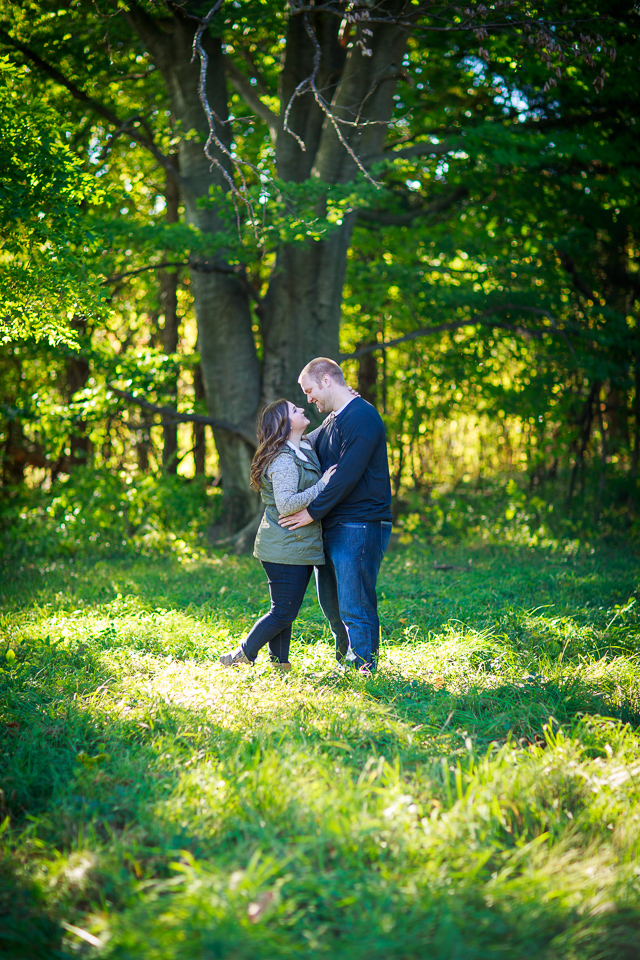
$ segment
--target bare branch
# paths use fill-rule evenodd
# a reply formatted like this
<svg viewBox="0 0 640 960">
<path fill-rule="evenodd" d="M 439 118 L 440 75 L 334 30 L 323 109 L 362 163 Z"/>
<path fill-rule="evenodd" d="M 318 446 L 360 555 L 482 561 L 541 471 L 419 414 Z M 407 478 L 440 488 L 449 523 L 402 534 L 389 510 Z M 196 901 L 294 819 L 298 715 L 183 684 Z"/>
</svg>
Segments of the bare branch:
<svg viewBox="0 0 640 960">
<path fill-rule="evenodd" d="M 212 165 L 218 168 L 229 187 L 230 194 L 236 209 L 237 225 L 240 233 L 240 219 L 237 201 L 244 203 L 254 223 L 254 231 L 257 220 L 255 208 L 240 164 L 249 167 L 259 178 L 260 174 L 255 166 L 247 161 L 239 161 L 219 138 L 216 132 L 216 123 L 222 125 L 230 121 L 222 121 L 211 107 L 206 91 L 208 62 L 208 56 L 202 42 L 203 35 L 224 1 L 217 0 L 205 17 L 201 19 L 194 36 L 192 61 L 198 56 L 200 60 L 200 73 L 198 87 L 199 98 L 207 119 L 209 135 L 204 148 L 205 156 L 211 161 Z M 227 160 L 241 181 L 241 189 L 237 187 L 229 171 L 211 151 L 213 144 Z"/>
<path fill-rule="evenodd" d="M 427 141 L 423 141 L 410 147 L 395 151 L 390 149 L 379 155 L 370 157 L 364 159 L 371 167 L 384 161 L 400 159 L 410 159 L 433 155 L 436 156 L 441 156 L 461 147 L 461 143 L 449 141 L 436 144 Z"/>
<path fill-rule="evenodd" d="M 110 123 L 121 127 L 122 122 L 112 109 L 93 99 L 62 74 L 57 68 L 48 63 L 32 50 L 12 37 L 4 30 L 0 28 L 0 37 L 13 48 L 19 50 L 26 58 L 43 72 L 47 74 L 58 83 L 63 86 L 78 100 L 86 104 L 91 110 L 104 118 Z"/>
<path fill-rule="evenodd" d="M 262 74 L 249 50 L 245 47 L 236 45 L 236 49 L 239 49 L 239 52 L 248 65 L 251 71 L 251 76 L 256 79 L 256 84 L 263 96 L 275 96 L 274 92 L 269 89 Z"/>
<path fill-rule="evenodd" d="M 226 266 L 218 262 L 189 260 L 189 265 L 191 269 L 205 273 L 217 273 L 230 275 L 234 275 L 242 282 L 251 298 L 259 305 L 263 302 L 257 290 L 247 276 L 245 270 L 242 266 L 236 267 L 230 266 Z"/>
<path fill-rule="evenodd" d="M 477 320 L 467 319 L 468 320 L 458 321 L 421 328 L 401 337 L 389 341 L 364 345 L 351 353 L 339 355 L 340 361 L 348 359 L 355 359 L 369 354 L 378 350 L 385 350 L 398 345 L 402 343 L 411 341 L 425 336 L 459 329 L 465 326 L 471 326 L 478 322 Z"/>
<path fill-rule="evenodd" d="M 289 116 L 295 99 L 307 92 L 311 92 L 316 103 L 330 122 L 341 144 L 365 178 L 375 186 L 381 186 L 370 174 L 345 138 L 340 125 L 359 128 L 368 125 L 367 121 L 348 121 L 336 116 L 318 89 L 316 81 L 320 67 L 322 50 L 319 42 L 305 12 L 303 19 L 306 32 L 314 47 L 313 69 L 310 75 L 298 84 L 290 99 L 285 112 L 283 122 L 283 129 L 295 139 L 303 152 L 306 152 L 306 146 L 303 141 L 289 126 Z"/>
<path fill-rule="evenodd" d="M 289 117 L 295 100 L 305 92 L 312 89 L 312 84 L 314 84 L 318 74 L 321 58 L 321 48 L 314 33 L 310 28 L 306 15 L 304 18 L 305 29 L 314 44 L 314 54 L 312 74 L 299 83 L 292 95 L 286 108 L 283 120 L 283 130 L 290 134 L 296 141 L 303 152 L 306 152 L 306 146 L 304 142 L 289 126 Z"/>
<path fill-rule="evenodd" d="M 615 60 L 615 49 L 597 46 L 602 39 L 598 36 L 580 34 L 576 40 L 576 32 L 579 27 L 596 25 L 602 18 L 597 15 L 585 18 L 545 19 L 537 16 L 535 11 L 524 6 L 520 12 L 515 3 L 478 4 L 467 10 L 445 3 L 439 10 L 433 2 L 407 4 L 396 14 L 386 11 L 381 3 L 352 4 L 330 3 L 322 4 L 323 13 L 344 19 L 351 23 L 365 21 L 370 25 L 376 24 L 393 25 L 417 35 L 424 35 L 435 32 L 473 34 L 480 42 L 491 35 L 511 35 L 517 38 L 525 51 L 533 49 L 551 74 L 543 88 L 545 93 L 557 84 L 557 79 L 568 59 L 580 52 L 588 66 L 595 67 L 592 50 L 596 47 L 602 56 Z M 291 16 L 306 16 L 317 12 L 319 6 L 290 0 Z M 606 77 L 604 66 L 592 83 L 598 93 L 603 88 Z M 489 63 L 491 54 L 481 45 L 477 55 Z M 506 8 L 502 16 L 496 12 L 499 7 Z"/>
<path fill-rule="evenodd" d="M 150 270 L 162 269 L 170 267 L 190 266 L 189 261 L 164 261 L 159 263 L 150 264 L 146 266 L 116 274 L 101 281 L 101 285 L 105 285 L 117 282 L 128 277 L 135 276 Z"/>
<path fill-rule="evenodd" d="M 122 82 L 130 80 L 140 80 L 145 79 L 155 72 L 155 68 L 137 73 L 124 74 L 120 75 L 116 73 L 112 78 L 114 82 Z"/>
<path fill-rule="evenodd" d="M 149 48 L 157 47 L 166 43 L 167 39 L 167 35 L 160 28 L 157 23 L 143 7 L 135 0 L 128 0 L 128 9 L 125 13 L 126 18 L 135 28 L 142 38 L 145 45 Z"/>
<path fill-rule="evenodd" d="M 478 315 L 462 320 L 420 328 L 400 337 L 389 341 L 364 345 L 352 353 L 340 355 L 340 360 L 355 359 L 379 350 L 384 350 L 420 338 L 438 333 L 454 331 L 463 327 L 481 324 L 514 332 L 522 336 L 538 339 L 545 335 L 552 334 L 560 335 L 566 338 L 566 333 L 558 327 L 557 322 L 547 310 L 521 305 L 507 304 L 491 308 Z M 495 312 L 514 311 L 519 310 L 530 312 L 546 316 L 552 324 L 553 329 L 531 329 L 521 326 L 490 319 Z"/>
<path fill-rule="evenodd" d="M 249 80 L 228 55 L 224 56 L 224 61 L 227 74 L 237 91 L 247 104 L 268 126 L 272 138 L 275 142 L 279 126 L 279 118 L 261 99 Z"/>
<path fill-rule="evenodd" d="M 204 273 L 216 273 L 236 276 L 245 286 L 249 295 L 260 305 L 261 299 L 258 292 L 247 276 L 245 270 L 241 267 L 226 266 L 218 262 L 216 262 L 189 259 L 181 261 L 164 261 L 116 274 L 101 281 L 101 285 L 105 285 L 118 282 L 124 279 L 135 276 L 147 271 L 163 269 L 173 267 L 188 267 L 192 270 Z"/>
<path fill-rule="evenodd" d="M 557 321 L 550 312 L 543 308 L 538 308 L 526 305 L 505 304 L 501 309 L 506 310 L 519 310 L 532 313 L 546 317 L 554 328 L 554 332 L 562 336 L 574 358 L 576 355 L 575 350 L 567 335 L 566 331 L 558 327 Z"/>
<path fill-rule="evenodd" d="M 226 421 L 197 414 L 181 413 L 169 407 L 153 404 L 146 400 L 108 384 L 108 389 L 117 396 L 153 413 L 159 414 L 169 418 L 173 423 L 186 422 L 193 422 L 208 425 L 215 429 L 225 430 L 245 440 L 252 448 L 256 448 L 256 438 L 239 426 Z"/>
<path fill-rule="evenodd" d="M 427 141 L 416 144 L 412 146 L 395 151 L 389 151 L 383 155 L 383 159 L 411 159 L 415 157 L 429 156 L 433 155 L 437 156 L 449 153 L 453 150 L 460 148 L 460 142 L 456 142 L 432 143 Z"/>
<path fill-rule="evenodd" d="M 579 275 L 577 269 L 573 260 L 567 252 L 562 250 L 557 250 L 557 254 L 564 269 L 572 278 L 575 287 L 587 300 L 591 300 L 593 303 L 597 303 L 599 298 L 586 284 Z"/>
</svg>

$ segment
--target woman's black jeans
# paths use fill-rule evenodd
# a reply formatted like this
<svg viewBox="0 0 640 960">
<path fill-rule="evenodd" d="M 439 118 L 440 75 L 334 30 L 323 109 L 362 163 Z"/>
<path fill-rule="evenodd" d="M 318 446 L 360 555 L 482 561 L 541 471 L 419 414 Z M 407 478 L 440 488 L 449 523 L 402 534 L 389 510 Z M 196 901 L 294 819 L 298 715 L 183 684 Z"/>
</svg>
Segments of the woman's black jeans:
<svg viewBox="0 0 640 960">
<path fill-rule="evenodd" d="M 267 575 L 271 600 L 271 608 L 268 614 L 257 621 L 241 646 L 248 659 L 254 661 L 260 649 L 268 642 L 272 662 L 288 662 L 291 636 L 291 625 L 297 616 L 314 568 L 310 565 L 298 565 L 275 563 L 261 561 Z"/>
</svg>

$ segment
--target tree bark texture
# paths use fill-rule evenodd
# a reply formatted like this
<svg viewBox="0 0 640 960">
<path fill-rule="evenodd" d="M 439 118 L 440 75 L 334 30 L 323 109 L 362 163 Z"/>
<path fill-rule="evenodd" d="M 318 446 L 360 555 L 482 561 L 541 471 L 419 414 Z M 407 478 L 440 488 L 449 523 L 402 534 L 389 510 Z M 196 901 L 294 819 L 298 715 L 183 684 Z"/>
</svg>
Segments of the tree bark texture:
<svg viewBox="0 0 640 960">
<path fill-rule="evenodd" d="M 377 395 L 378 363 L 376 355 L 373 353 L 364 354 L 359 360 L 358 365 L 358 391 L 365 400 L 373 405 L 376 405 Z M 363 340 L 356 347 L 368 346 L 371 341 Z"/>
<path fill-rule="evenodd" d="M 179 272 L 175 269 L 162 271 L 160 278 L 160 304 L 164 319 L 162 334 L 163 351 L 167 355 L 174 355 L 177 350 L 179 335 L 178 299 L 177 295 Z M 176 475 L 178 462 L 178 429 L 176 424 L 164 424 L 163 429 L 162 463 L 164 472 Z M 166 211 L 166 223 L 178 223 L 180 194 L 178 180 L 167 170 L 165 189 Z M 172 404 L 177 407 L 178 395 L 178 377 L 177 372 L 166 385 L 165 390 L 170 396 Z M 171 158 L 175 167 L 179 169 L 179 156 L 175 155 Z"/>
<path fill-rule="evenodd" d="M 206 472 L 206 442 L 205 425 L 193 422 L 193 452 L 195 468 L 195 472 L 197 476 L 205 476 Z M 194 391 L 194 396 L 196 400 L 205 400 L 206 398 L 200 364 L 196 364 L 193 371 Z"/>
<path fill-rule="evenodd" d="M 221 258 L 191 269 L 191 281 L 201 354 L 201 367 L 209 415 L 228 420 L 248 429 L 253 429 L 260 396 L 260 375 L 247 293 L 240 280 L 230 272 Z M 198 93 L 199 63 L 192 60 L 192 48 L 197 21 L 189 17 L 184 10 L 176 7 L 172 16 L 160 22 L 153 20 L 138 4 L 130 6 L 129 18 L 162 74 L 166 83 L 175 122 L 180 124 L 183 133 L 179 145 L 180 178 L 187 222 L 212 237 L 224 226 L 213 203 L 202 205 L 198 202 L 207 199 L 211 188 L 229 189 L 223 173 L 205 154 L 204 148 L 209 132 L 207 121 Z M 224 430 L 215 429 L 214 436 L 224 478 L 225 524 L 231 531 L 245 525 L 256 511 L 256 500 L 248 485 L 252 451 L 246 442 Z M 220 122 L 215 130 L 219 140 L 229 148 L 231 140 L 222 49 L 220 39 L 207 36 L 203 40 L 208 57 L 207 97 Z M 226 170 L 227 160 L 219 150 L 216 158 Z"/>
<path fill-rule="evenodd" d="M 301 369 L 314 356 L 327 356 L 335 359 L 339 352 L 339 332 L 342 292 L 346 269 L 346 260 L 353 220 L 351 213 L 346 224 L 328 239 L 311 244 L 285 246 L 278 252 L 275 268 L 260 310 L 264 345 L 263 384 L 263 401 L 267 403 L 282 396 L 297 403 L 302 397 L 297 379 Z"/>
<path fill-rule="evenodd" d="M 407 40 L 407 32 L 390 23 L 373 25 L 372 36 L 362 34 L 363 24 L 356 25 L 352 44 L 345 48 L 339 36 L 339 19 L 320 13 L 310 16 L 292 15 L 289 20 L 285 55 L 280 80 L 281 117 L 276 142 L 277 174 L 285 181 L 301 182 L 312 176 L 330 185 L 352 181 L 360 172 L 354 156 L 366 165 L 366 158 L 380 156 L 393 108 L 396 82 Z M 281 395 L 293 400 L 300 397 L 297 379 L 301 367 L 315 356 L 338 357 L 342 294 L 349 246 L 356 213 L 352 210 L 326 239 L 301 245 L 287 245 L 280 248 L 260 313 L 264 341 L 263 400 L 267 403 Z M 293 100 L 288 120 L 289 129 L 304 142 L 305 150 L 284 125 L 284 117 L 294 91 L 312 72 L 315 47 L 310 31 L 321 47 L 321 58 L 315 87 L 330 104 L 327 114 L 310 91 Z M 389 2 L 386 6 L 391 13 L 400 11 L 400 4 Z M 362 47 L 372 51 L 367 57 Z"/>
<path fill-rule="evenodd" d="M 73 422 L 69 439 L 69 467 L 88 464 L 91 454 L 91 442 L 87 431 L 88 425 L 85 419 L 78 419 Z M 70 355 L 66 364 L 66 396 L 67 402 L 71 402 L 75 394 L 84 389 L 89 378 L 90 370 L 88 359 L 81 353 Z M 85 336 L 87 328 L 86 319 L 77 317 L 71 321 L 71 326 L 81 338 Z"/>
</svg>

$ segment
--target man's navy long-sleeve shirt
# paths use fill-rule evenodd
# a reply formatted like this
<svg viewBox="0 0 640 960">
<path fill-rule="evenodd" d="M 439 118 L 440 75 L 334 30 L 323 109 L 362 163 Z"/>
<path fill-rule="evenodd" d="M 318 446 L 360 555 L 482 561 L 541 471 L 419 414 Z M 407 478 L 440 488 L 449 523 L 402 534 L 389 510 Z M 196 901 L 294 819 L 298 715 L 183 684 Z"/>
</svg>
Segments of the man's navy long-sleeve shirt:
<svg viewBox="0 0 640 960">
<path fill-rule="evenodd" d="M 326 488 L 314 499 L 307 509 L 313 519 L 322 519 L 325 527 L 347 522 L 391 521 L 391 492 L 384 424 L 376 409 L 360 397 L 356 397 L 337 415 L 330 415 L 310 437 L 320 461 L 323 471 L 337 463 L 337 468 Z"/>
</svg>

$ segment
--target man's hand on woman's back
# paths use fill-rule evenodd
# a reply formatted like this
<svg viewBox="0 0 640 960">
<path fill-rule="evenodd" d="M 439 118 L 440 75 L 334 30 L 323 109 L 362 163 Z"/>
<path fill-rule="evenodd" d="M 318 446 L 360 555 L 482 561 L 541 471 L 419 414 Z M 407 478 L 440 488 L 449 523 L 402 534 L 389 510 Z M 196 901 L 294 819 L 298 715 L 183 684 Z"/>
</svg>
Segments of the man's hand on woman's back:
<svg viewBox="0 0 640 960">
<path fill-rule="evenodd" d="M 279 522 L 280 525 L 289 529 L 294 530 L 309 524 L 313 522 L 313 519 L 306 508 L 294 514 L 284 517 L 280 517 Z"/>
</svg>

